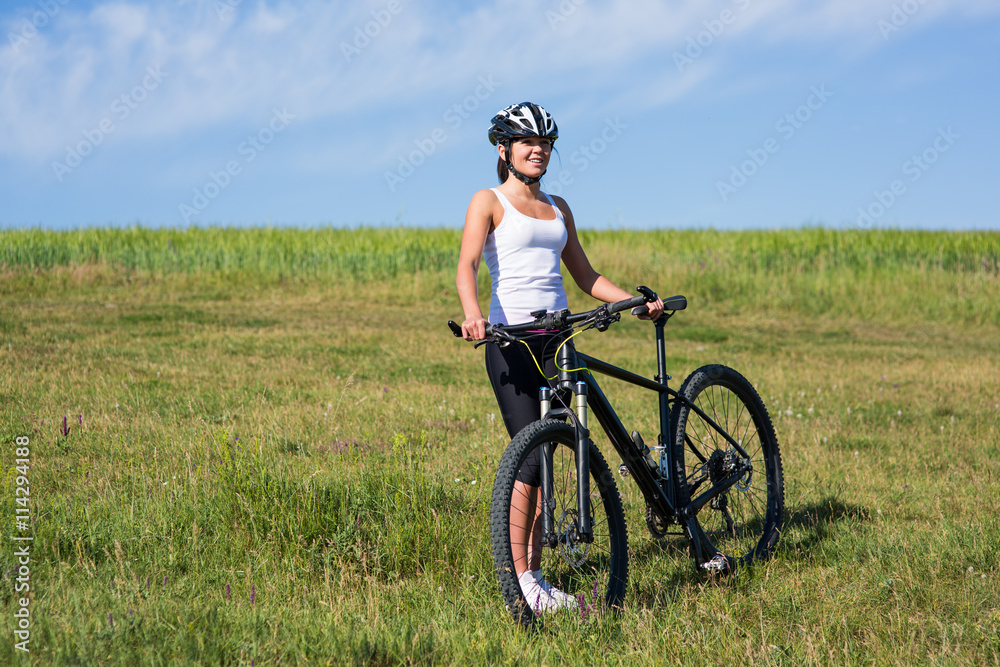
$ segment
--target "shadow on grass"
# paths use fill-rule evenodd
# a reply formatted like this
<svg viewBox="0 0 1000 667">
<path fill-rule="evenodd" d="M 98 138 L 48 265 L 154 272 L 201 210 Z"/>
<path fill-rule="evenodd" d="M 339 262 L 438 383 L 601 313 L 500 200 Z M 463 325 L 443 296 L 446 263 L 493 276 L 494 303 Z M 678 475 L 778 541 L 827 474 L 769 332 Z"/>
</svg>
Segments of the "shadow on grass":
<svg viewBox="0 0 1000 667">
<path fill-rule="evenodd" d="M 821 543 L 834 537 L 836 525 L 843 522 L 860 523 L 870 521 L 870 511 L 862 506 L 845 504 L 832 495 L 823 500 L 796 508 L 787 514 L 783 530 L 783 535 L 778 547 L 778 557 L 793 560 L 808 559 Z M 794 536 L 794 542 L 787 541 Z"/>
<path fill-rule="evenodd" d="M 630 569 L 630 584 L 635 584 L 636 603 L 642 607 L 655 606 L 671 602 L 679 594 L 693 586 L 699 586 L 711 581 L 717 584 L 729 583 L 734 586 L 737 578 L 729 577 L 710 579 L 696 570 L 691 559 L 688 540 L 680 535 L 670 535 L 657 541 L 644 534 L 633 533 Z M 869 521 L 869 509 L 860 506 L 846 504 L 832 496 L 816 502 L 787 510 L 781 537 L 772 558 L 793 561 L 808 560 L 824 541 L 835 538 L 838 532 L 836 526 L 842 523 L 860 523 Z M 651 569 L 659 571 L 660 575 L 650 578 L 640 574 Z"/>
</svg>

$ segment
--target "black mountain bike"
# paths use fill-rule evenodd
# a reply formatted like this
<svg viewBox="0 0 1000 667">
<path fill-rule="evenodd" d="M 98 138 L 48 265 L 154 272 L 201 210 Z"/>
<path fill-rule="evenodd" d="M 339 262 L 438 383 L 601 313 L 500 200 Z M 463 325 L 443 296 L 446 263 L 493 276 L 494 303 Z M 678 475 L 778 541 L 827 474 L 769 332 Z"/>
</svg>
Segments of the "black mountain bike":
<svg viewBox="0 0 1000 667">
<path fill-rule="evenodd" d="M 775 548 L 782 526 L 784 507 L 783 481 L 779 447 L 767 410 L 753 386 L 735 370 L 719 364 L 697 368 L 676 391 L 668 386 L 664 327 L 671 316 L 687 307 L 685 296 L 666 298 L 664 314 L 654 322 L 658 374 L 651 380 L 575 350 L 569 338 L 587 329 L 607 330 L 627 309 L 641 308 L 658 297 L 646 287 L 638 287 L 642 295 L 577 314 L 536 312 L 532 323 L 511 326 L 488 325 L 486 342 L 507 346 L 543 335 L 554 347 L 558 376 L 540 389 L 541 418 L 518 433 L 503 454 L 495 480 L 491 505 L 492 550 L 501 591 L 513 618 L 527 626 L 540 612 L 525 601 L 514 566 L 514 552 L 541 550 L 542 569 L 546 582 L 586 604 L 598 598 L 608 609 L 622 606 L 629 571 L 626 528 L 621 499 L 607 462 L 590 438 L 589 415 L 592 411 L 622 461 L 618 472 L 634 480 L 645 500 L 646 527 L 655 538 L 681 533 L 688 538 L 694 563 L 700 571 L 717 576 L 767 558 Z M 596 372 L 658 393 L 660 434 L 654 447 L 647 446 L 637 431 L 628 432 L 594 377 Z M 541 481 L 538 488 L 517 481 L 523 468 L 530 466 Z M 461 336 L 461 326 L 448 322 L 456 336 Z"/>
</svg>

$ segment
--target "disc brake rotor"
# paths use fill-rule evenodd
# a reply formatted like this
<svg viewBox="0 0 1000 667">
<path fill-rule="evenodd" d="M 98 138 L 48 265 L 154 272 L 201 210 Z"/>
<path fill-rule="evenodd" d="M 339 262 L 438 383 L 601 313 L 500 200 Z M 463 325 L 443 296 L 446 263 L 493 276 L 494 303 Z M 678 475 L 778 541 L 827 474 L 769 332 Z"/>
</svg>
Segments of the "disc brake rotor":
<svg viewBox="0 0 1000 667">
<path fill-rule="evenodd" d="M 578 522 L 578 511 L 567 508 L 562 514 L 557 523 L 556 529 L 558 536 L 558 549 L 564 561 L 572 567 L 577 568 L 581 566 L 586 562 L 589 549 L 589 544 L 580 540 L 577 530 Z"/>
</svg>

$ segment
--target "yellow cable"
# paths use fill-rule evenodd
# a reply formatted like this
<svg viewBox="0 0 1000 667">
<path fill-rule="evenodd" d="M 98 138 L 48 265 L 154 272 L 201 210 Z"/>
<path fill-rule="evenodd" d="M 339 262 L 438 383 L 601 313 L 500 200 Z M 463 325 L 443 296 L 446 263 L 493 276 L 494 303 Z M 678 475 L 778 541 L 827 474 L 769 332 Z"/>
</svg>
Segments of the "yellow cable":
<svg viewBox="0 0 1000 667">
<path fill-rule="evenodd" d="M 527 342 L 523 339 L 519 339 L 520 343 L 524 344 L 527 349 L 541 376 L 548 381 L 554 380 L 558 377 L 558 373 L 551 377 L 546 377 L 538 361 Z M 585 329 L 580 329 L 564 339 L 558 347 L 556 351 L 555 358 L 557 360 L 561 349 L 568 341 L 577 335 L 587 330 Z M 582 367 L 574 369 L 561 369 L 557 367 L 558 370 L 568 372 L 590 371 L 588 368 Z"/>
</svg>

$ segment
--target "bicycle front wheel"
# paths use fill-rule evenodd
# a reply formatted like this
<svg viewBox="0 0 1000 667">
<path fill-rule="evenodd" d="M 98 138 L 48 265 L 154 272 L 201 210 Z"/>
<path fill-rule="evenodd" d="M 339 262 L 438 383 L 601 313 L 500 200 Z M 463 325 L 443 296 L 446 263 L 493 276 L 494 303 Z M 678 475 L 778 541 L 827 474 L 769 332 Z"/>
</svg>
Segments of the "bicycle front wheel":
<svg viewBox="0 0 1000 667">
<path fill-rule="evenodd" d="M 712 488 L 714 484 L 731 476 L 731 471 L 744 463 L 742 454 L 705 417 L 713 422 L 734 440 L 749 456 L 749 468 L 735 484 L 705 505 L 697 516 L 701 534 L 689 536 L 694 540 L 701 540 L 704 561 L 714 560 L 715 569 L 734 569 L 769 557 L 777 542 L 782 526 L 784 510 L 783 472 L 777 439 L 767 410 L 753 386 L 735 370 L 721 365 L 709 365 L 698 369 L 685 380 L 678 393 L 699 409 L 702 415 L 680 400 L 674 405 L 672 422 L 675 426 L 673 453 L 678 483 L 678 500 L 682 506 Z M 726 557 L 724 562 L 716 557 L 721 553 Z"/>
<path fill-rule="evenodd" d="M 624 599 L 628 567 L 626 527 L 620 497 L 607 463 L 592 442 L 589 449 L 590 485 L 589 509 L 593 539 L 587 542 L 578 534 L 579 516 L 575 432 L 571 425 L 557 420 L 545 420 L 532 423 L 516 435 L 502 457 L 494 485 L 491 507 L 491 530 L 493 555 L 500 587 L 508 609 L 516 621 L 528 626 L 540 614 L 566 608 L 584 611 L 620 607 Z M 554 546 L 549 546 L 541 532 L 541 500 L 538 462 L 546 448 L 551 452 L 551 458 Z M 540 569 L 545 582 L 557 592 L 573 598 L 561 597 L 562 605 L 541 608 L 536 598 L 534 605 L 527 600 L 519 582 L 519 574 Z"/>
</svg>

